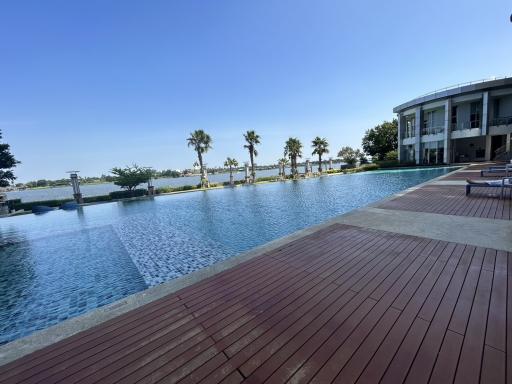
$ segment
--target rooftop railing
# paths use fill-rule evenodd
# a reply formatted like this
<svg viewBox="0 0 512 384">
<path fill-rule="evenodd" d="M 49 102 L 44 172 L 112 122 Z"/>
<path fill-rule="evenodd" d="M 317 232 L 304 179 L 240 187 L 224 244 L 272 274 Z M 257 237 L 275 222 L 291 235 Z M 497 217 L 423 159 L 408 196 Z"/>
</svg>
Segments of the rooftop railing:
<svg viewBox="0 0 512 384">
<path fill-rule="evenodd" d="M 506 79 L 511 77 L 511 75 L 506 75 L 502 76 L 496 76 L 489 78 L 472 81 L 457 84 L 453 85 L 443 88 L 435 90 L 420 96 L 417 98 L 421 98 L 429 96 L 448 91 L 449 90 L 459 88 L 466 86 L 478 84 L 483 83 L 488 81 L 492 81 L 497 80 Z"/>
</svg>

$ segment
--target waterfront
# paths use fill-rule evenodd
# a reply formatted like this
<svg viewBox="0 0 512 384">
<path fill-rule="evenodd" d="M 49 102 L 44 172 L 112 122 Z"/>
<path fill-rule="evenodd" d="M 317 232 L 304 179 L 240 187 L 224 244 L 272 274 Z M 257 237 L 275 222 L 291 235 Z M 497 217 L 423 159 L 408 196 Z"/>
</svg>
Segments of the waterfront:
<svg viewBox="0 0 512 384">
<path fill-rule="evenodd" d="M 71 186 L 65 186 L 61 187 L 32 189 L 28 189 L 18 191 L 6 192 L 8 199 L 20 199 L 24 202 L 51 200 L 56 200 L 72 198 L 73 194 Z M 121 188 L 113 183 L 101 183 L 97 184 L 86 184 L 81 186 L 81 191 L 84 197 L 107 195 L 111 192 L 121 190 Z M 176 187 L 187 185 L 196 185 L 200 183 L 200 179 L 199 175 L 174 178 L 159 178 L 153 180 L 153 184 L 156 188 L 169 186 Z M 209 174 L 209 179 L 211 183 L 220 183 L 229 181 L 229 173 Z M 257 171 L 257 177 L 278 176 L 278 169 L 273 169 Z M 234 180 L 244 180 L 244 172 L 238 172 L 234 174 Z M 140 186 L 145 188 L 145 185 Z"/>
</svg>

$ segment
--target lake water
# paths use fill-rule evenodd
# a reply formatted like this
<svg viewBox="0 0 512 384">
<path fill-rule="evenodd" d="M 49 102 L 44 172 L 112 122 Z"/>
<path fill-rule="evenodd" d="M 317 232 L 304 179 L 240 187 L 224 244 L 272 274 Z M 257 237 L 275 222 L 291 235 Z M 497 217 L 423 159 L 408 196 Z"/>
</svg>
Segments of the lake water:
<svg viewBox="0 0 512 384">
<path fill-rule="evenodd" d="M 41 215 L 26 215 L 0 219 L 0 343 L 5 343 L 163 282 L 171 280 L 288 234 L 381 199 L 402 190 L 448 172 L 454 168 L 436 168 L 434 169 L 380 171 L 247 186 L 156 197 L 151 199 L 110 203 L 83 207 L 76 211 L 54 211 Z"/>
</svg>

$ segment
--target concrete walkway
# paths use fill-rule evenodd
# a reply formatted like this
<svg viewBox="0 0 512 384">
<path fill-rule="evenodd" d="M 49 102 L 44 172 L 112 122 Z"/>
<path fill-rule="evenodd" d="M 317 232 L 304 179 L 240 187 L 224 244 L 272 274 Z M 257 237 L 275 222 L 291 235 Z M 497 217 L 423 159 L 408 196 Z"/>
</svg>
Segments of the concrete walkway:
<svg viewBox="0 0 512 384">
<path fill-rule="evenodd" d="M 336 219 L 336 222 L 391 232 L 465 244 L 502 250 L 512 252 L 512 221 L 438 214 L 375 208 L 371 207 L 357 210 Z"/>
</svg>

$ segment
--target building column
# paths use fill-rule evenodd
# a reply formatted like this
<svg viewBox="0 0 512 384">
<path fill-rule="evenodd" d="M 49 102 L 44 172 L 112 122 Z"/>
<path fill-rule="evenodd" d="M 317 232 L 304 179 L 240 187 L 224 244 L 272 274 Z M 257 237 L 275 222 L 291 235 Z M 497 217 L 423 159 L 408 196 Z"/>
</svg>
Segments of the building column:
<svg viewBox="0 0 512 384">
<path fill-rule="evenodd" d="M 491 137 L 488 131 L 488 106 L 489 94 L 487 91 L 483 92 L 482 105 L 482 110 L 481 131 L 481 135 L 485 136 L 486 143 L 485 148 L 485 161 L 490 161 L 491 157 Z"/>
<path fill-rule="evenodd" d="M 415 154 L 416 164 L 420 164 L 421 162 L 421 135 L 422 115 L 422 111 L 421 106 L 417 106 L 415 112 Z"/>
<path fill-rule="evenodd" d="M 398 161 L 401 162 L 403 161 L 402 156 L 403 152 L 402 147 L 402 138 L 403 136 L 402 131 L 403 127 L 402 120 L 402 114 L 400 113 L 397 114 L 398 126 L 398 144 L 397 148 L 398 156 Z"/>
<path fill-rule="evenodd" d="M 491 159 L 491 137 L 490 135 L 486 135 L 485 138 L 485 161 L 490 161 Z"/>
<path fill-rule="evenodd" d="M 482 113 L 481 130 L 481 134 L 483 135 L 487 135 L 488 133 L 488 128 L 487 130 L 488 124 L 488 92 L 483 92 Z"/>
<path fill-rule="evenodd" d="M 506 136 L 506 152 L 510 152 L 511 148 L 511 136 L 512 134 L 510 133 L 509 132 Z"/>
<path fill-rule="evenodd" d="M 443 163 L 448 164 L 450 163 L 451 141 L 451 114 L 452 106 L 451 99 L 447 99 L 445 102 L 445 111 L 444 134 L 444 150 Z"/>
</svg>

